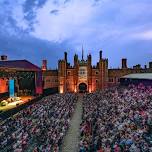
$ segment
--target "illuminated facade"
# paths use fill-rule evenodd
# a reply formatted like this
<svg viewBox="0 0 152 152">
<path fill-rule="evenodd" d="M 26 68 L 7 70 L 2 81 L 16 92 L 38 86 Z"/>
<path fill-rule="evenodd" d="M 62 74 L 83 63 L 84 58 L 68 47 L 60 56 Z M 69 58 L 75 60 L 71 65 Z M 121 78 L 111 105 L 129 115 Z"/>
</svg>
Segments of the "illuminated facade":
<svg viewBox="0 0 152 152">
<path fill-rule="evenodd" d="M 75 54 L 73 60 L 74 64 L 72 67 L 69 62 L 68 64 L 67 56 L 67 52 L 64 53 L 64 59 L 58 61 L 58 69 L 56 70 L 47 70 L 47 66 L 44 61 L 42 65 L 43 75 L 44 89 L 53 88 L 58 88 L 59 93 L 70 92 L 83 92 L 81 91 L 89 92 L 93 92 L 99 90 L 100 90 L 117 85 L 120 83 L 120 78 L 125 75 L 133 73 L 151 73 L 152 71 L 152 62 L 149 62 L 149 67 L 145 66 L 143 69 L 139 64 L 134 66 L 130 69 L 127 64 L 127 59 L 123 58 L 121 62 L 121 68 L 112 69 L 108 69 L 108 59 L 103 58 L 102 55 L 102 51 L 99 52 L 99 60 L 96 65 L 97 66 L 92 66 L 92 57 L 90 53 L 87 57 L 87 60 L 84 59 L 83 52 L 83 48 L 82 51 L 82 57 L 83 58 L 79 59 L 77 54 Z"/>
<path fill-rule="evenodd" d="M 108 59 L 103 59 L 102 56 L 102 51 L 100 51 L 100 56 L 99 61 L 95 67 L 92 67 L 92 57 L 90 53 L 87 57 L 87 60 L 84 60 L 83 53 L 83 49 L 82 51 L 82 56 L 81 60 L 79 60 L 78 55 L 75 54 L 74 57 L 74 66 L 72 66 L 68 63 L 67 59 L 67 55 L 66 51 L 64 54 L 64 58 L 63 60 L 59 60 L 58 65 L 58 73 L 59 87 L 59 91 L 60 93 L 67 92 L 80 92 L 84 91 L 88 92 L 92 92 L 97 90 L 106 88 L 108 84 Z"/>
</svg>

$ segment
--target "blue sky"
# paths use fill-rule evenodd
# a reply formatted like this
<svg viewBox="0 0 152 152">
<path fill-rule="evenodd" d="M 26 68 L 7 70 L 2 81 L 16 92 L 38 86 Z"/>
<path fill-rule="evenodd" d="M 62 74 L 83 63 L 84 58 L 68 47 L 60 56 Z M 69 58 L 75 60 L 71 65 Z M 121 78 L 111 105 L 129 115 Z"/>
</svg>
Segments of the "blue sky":
<svg viewBox="0 0 152 152">
<path fill-rule="evenodd" d="M 58 59 L 63 58 L 63 52 L 68 51 L 68 58 L 71 63 L 73 62 L 73 55 L 77 53 L 81 56 L 82 43 L 85 51 L 85 57 L 90 52 L 93 56 L 93 65 L 99 60 L 99 52 L 102 48 L 104 57 L 109 59 L 109 67 L 119 67 L 121 63 L 121 58 L 128 58 L 128 65 L 131 66 L 140 63 L 142 66 L 152 60 L 152 0 L 0 0 L 0 54 L 7 54 L 9 59 L 26 59 L 40 66 L 42 59 L 47 59 L 50 68 L 56 68 Z"/>
</svg>

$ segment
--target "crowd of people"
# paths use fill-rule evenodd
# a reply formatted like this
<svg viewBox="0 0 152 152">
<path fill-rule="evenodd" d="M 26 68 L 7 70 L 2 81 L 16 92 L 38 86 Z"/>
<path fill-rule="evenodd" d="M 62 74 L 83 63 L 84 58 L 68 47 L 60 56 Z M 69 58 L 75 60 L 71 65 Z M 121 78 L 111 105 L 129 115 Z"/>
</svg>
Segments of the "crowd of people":
<svg viewBox="0 0 152 152">
<path fill-rule="evenodd" d="M 80 138 L 79 148 L 80 146 L 79 152 L 152 152 L 152 87 L 146 87 L 141 84 L 137 86 L 131 85 L 127 88 L 123 87 L 117 87 L 84 95 L 82 122 L 80 128 L 81 140 Z"/>
<path fill-rule="evenodd" d="M 19 152 L 29 151 L 38 152 L 58 152 L 62 143 L 64 137 L 68 129 L 69 125 L 70 119 L 74 111 L 75 106 L 77 99 L 77 95 L 75 94 L 65 93 L 67 94 L 58 94 L 50 96 L 44 98 L 40 101 L 32 105 L 18 113 L 14 116 L 8 119 L 2 124 L 1 123 L 0 132 L 0 151 L 6 149 L 4 150 L 8 149 L 8 151 Z"/>
<path fill-rule="evenodd" d="M 79 152 L 152 152 L 152 87 L 141 84 L 137 86 L 131 85 L 128 87 L 116 87 L 93 93 L 88 93 L 83 96 L 83 109 L 82 122 L 80 126 L 80 135 Z M 38 102 L 33 104 L 20 112 L 4 121 L 0 126 L 0 151 L 26 152 L 30 151 L 35 152 L 59 152 L 65 135 L 69 127 L 70 120 L 74 111 L 78 96 L 76 94 L 68 93 L 63 94 L 57 94 L 45 97 Z"/>
</svg>

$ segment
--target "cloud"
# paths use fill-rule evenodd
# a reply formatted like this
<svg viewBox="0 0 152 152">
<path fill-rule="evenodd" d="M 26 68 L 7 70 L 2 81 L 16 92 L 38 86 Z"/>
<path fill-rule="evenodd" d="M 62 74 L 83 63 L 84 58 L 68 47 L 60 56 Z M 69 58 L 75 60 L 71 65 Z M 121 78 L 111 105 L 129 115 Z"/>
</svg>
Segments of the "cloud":
<svg viewBox="0 0 152 152">
<path fill-rule="evenodd" d="M 51 41 L 60 42 L 74 37 L 82 27 L 84 29 L 86 24 L 88 23 L 89 24 L 93 15 L 95 10 L 92 6 L 92 2 L 87 0 L 82 1 L 78 0 L 74 0 L 72 1 L 68 1 L 68 3 L 63 3 L 62 1 L 57 5 L 52 2 L 53 1 L 48 1 L 44 7 L 37 12 L 37 18 L 38 24 L 35 24 L 34 29 L 35 27 L 35 31 L 32 32 L 32 35 L 43 38 Z M 50 10 L 52 14 L 53 13 L 55 12 L 56 13 L 60 11 L 61 12 L 55 15 L 57 16 L 54 16 L 50 15 Z M 45 19 L 44 17 L 45 15 Z"/>
<path fill-rule="evenodd" d="M 94 61 L 98 61 L 98 53 L 100 49 L 103 49 L 105 57 L 108 57 L 110 65 L 118 66 L 121 57 L 127 57 L 132 59 L 131 63 L 139 62 L 141 64 L 146 62 L 149 58 L 142 60 L 140 56 L 144 54 L 150 54 L 152 49 L 150 42 L 152 38 L 152 24 L 151 20 L 152 12 L 151 8 L 152 6 L 152 2 L 148 0 L 101 0 L 29 0 L 0 0 L 0 38 L 2 42 L 0 42 L 0 49 L 11 55 L 13 57 L 19 57 L 20 50 L 22 50 L 26 57 L 32 61 L 36 62 L 36 57 L 31 57 L 29 54 L 29 49 L 32 53 L 36 50 L 44 50 L 44 54 L 40 52 L 34 53 L 38 60 L 50 54 L 55 57 L 53 52 L 50 53 L 50 50 L 58 49 L 56 54 L 59 58 L 62 52 L 69 49 L 72 55 L 75 51 L 80 54 L 82 43 L 84 46 L 85 54 L 92 53 L 94 57 Z M 58 58 L 56 58 L 56 63 L 54 59 L 54 67 L 56 65 Z M 136 55 L 135 56 L 131 55 L 133 51 Z M 11 53 L 10 50 L 12 50 L 17 53 Z M 135 52 L 140 51 L 140 54 Z"/>
<path fill-rule="evenodd" d="M 133 34 L 132 36 L 134 39 L 145 40 L 152 40 L 152 30 L 147 30 L 145 31 Z"/>
<path fill-rule="evenodd" d="M 63 52 L 65 51 L 70 52 L 67 50 L 73 50 L 72 46 L 65 41 L 65 42 L 58 44 L 60 43 L 55 43 L 35 38 L 31 36 L 25 35 L 21 37 L 23 38 L 14 38 L 14 36 L 10 36 L 4 35 L 0 37 L 0 48 L 1 46 L 0 52 L 1 54 L 5 54 L 9 56 L 7 57 L 10 59 L 26 59 L 32 62 L 37 65 L 41 66 L 41 63 L 42 59 L 47 59 L 49 64 L 49 68 L 56 68 L 58 64 L 57 60 L 63 58 Z M 71 60 L 72 60 L 72 56 L 68 58 Z M 72 52 L 71 53 L 72 55 Z"/>
<path fill-rule="evenodd" d="M 29 0 L 27 0 L 23 3 L 22 8 L 23 6 L 24 18 L 24 19 L 28 21 L 29 22 L 29 26 L 31 26 L 35 23 L 36 23 L 35 19 L 37 14 L 36 13 L 37 10 L 44 6 L 47 0 L 31 0 L 33 1 Z"/>
<path fill-rule="evenodd" d="M 59 12 L 59 10 L 55 9 L 53 10 L 51 10 L 50 13 L 51 14 L 57 15 Z"/>
<path fill-rule="evenodd" d="M 134 2 L 126 0 L 123 1 L 119 0 L 115 1 L 109 0 L 99 1 L 101 0 L 92 1 L 94 0 L 86 0 L 82 1 L 78 0 L 68 1 L 67 5 L 63 0 L 57 3 L 51 2 L 53 1 L 48 1 L 43 8 L 38 10 L 36 19 L 39 23 L 35 23 L 34 28 L 35 30 L 30 33 L 36 37 L 40 37 L 44 39 L 57 42 L 61 42 L 65 40 L 74 40 L 74 42 L 79 43 L 88 42 L 92 41 L 89 37 L 93 37 L 96 36 L 96 40 L 92 39 L 95 41 L 105 41 L 111 39 L 119 39 L 120 35 L 125 35 L 125 39 L 123 36 L 123 39 L 129 40 L 131 34 L 137 31 L 137 23 L 140 28 L 144 24 L 145 27 L 150 27 L 149 22 L 149 18 L 152 14 L 152 11 L 146 12 L 151 8 L 151 4 L 140 1 L 135 0 Z M 56 14 L 56 16 L 50 15 L 50 12 Z"/>
</svg>

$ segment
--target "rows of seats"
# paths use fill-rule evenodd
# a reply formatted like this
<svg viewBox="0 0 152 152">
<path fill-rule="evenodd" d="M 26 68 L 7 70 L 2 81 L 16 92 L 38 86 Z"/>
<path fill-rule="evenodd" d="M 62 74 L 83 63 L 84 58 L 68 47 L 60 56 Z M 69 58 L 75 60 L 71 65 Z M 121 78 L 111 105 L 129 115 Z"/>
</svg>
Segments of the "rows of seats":
<svg viewBox="0 0 152 152">
<path fill-rule="evenodd" d="M 74 109 L 77 99 L 77 95 L 75 94 L 65 93 L 67 94 L 58 94 L 50 96 L 44 98 L 38 102 L 33 104 L 27 108 L 21 111 L 14 116 L 8 119 L 2 124 L 1 123 L 0 132 L 0 150 L 3 151 L 8 151 L 19 152 L 28 151 L 30 148 L 30 151 L 41 152 L 59 151 L 59 149 L 62 143 L 62 141 L 69 127 L 69 125 L 70 119 L 74 111 Z"/>
<path fill-rule="evenodd" d="M 146 87 L 141 84 L 137 86 L 130 85 L 130 86 L 126 88 L 122 87 L 117 87 L 105 90 L 106 91 L 99 91 L 91 94 L 87 94 L 84 96 L 83 109 L 82 123 L 80 129 L 81 138 L 79 146 L 80 146 L 79 152 L 152 152 L 152 87 L 148 86 Z"/>
</svg>

